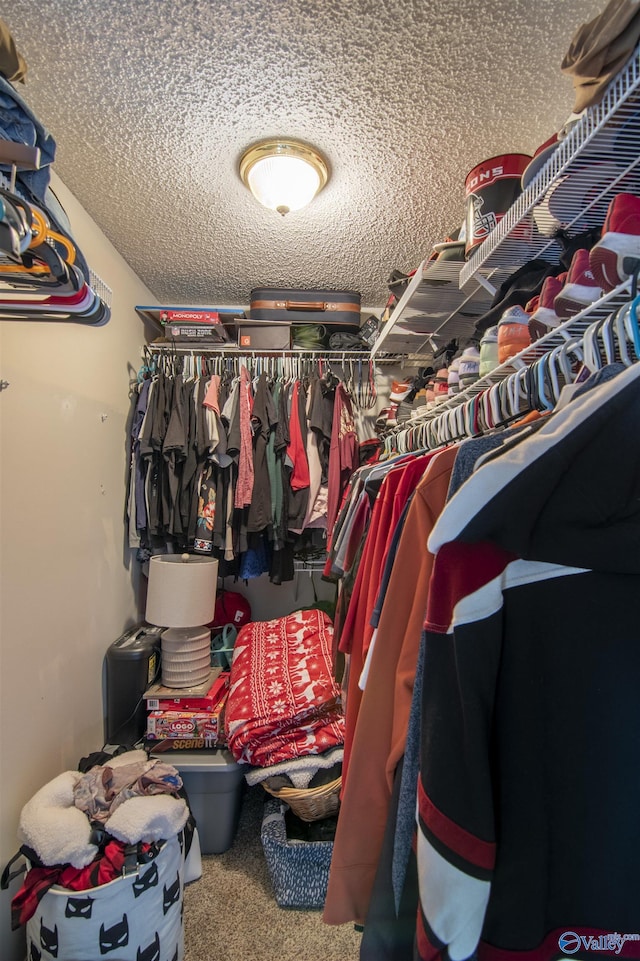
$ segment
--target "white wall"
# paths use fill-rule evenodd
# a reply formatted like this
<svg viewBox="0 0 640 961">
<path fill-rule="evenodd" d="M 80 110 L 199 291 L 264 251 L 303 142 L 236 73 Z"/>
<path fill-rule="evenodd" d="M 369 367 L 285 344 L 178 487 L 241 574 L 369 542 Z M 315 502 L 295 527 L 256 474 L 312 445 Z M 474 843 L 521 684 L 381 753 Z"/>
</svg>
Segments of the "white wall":
<svg viewBox="0 0 640 961">
<path fill-rule="evenodd" d="M 267 575 L 246 582 L 235 581 L 233 577 L 226 578 L 223 585 L 226 590 L 235 591 L 245 596 L 250 605 L 253 620 L 268 620 L 284 616 L 295 610 L 314 604 L 315 599 L 335 601 L 336 593 L 335 585 L 322 580 L 320 571 L 303 570 L 295 574 L 294 580 L 277 585 L 271 584 Z"/>
<path fill-rule="evenodd" d="M 128 460 L 129 384 L 137 373 L 145 331 L 134 305 L 157 302 L 68 190 L 54 174 L 52 184 L 69 217 L 75 238 L 94 272 L 111 288 L 112 317 L 105 327 L 93 328 L 71 323 L 0 320 L 0 378 L 10 385 L 0 392 L 0 868 L 18 849 L 16 830 L 22 806 L 42 785 L 66 769 L 76 768 L 80 758 L 104 744 L 102 682 L 105 651 L 123 630 L 140 620 L 139 566 L 127 544 L 124 517 Z M 265 576 L 246 584 L 227 578 L 224 586 L 248 596 L 254 619 L 269 619 L 314 602 L 311 574 L 302 571 L 293 581 L 275 588 Z M 24 932 L 10 932 L 10 899 L 19 884 L 0 894 L 0 961 L 22 961 L 25 955 Z M 319 599 L 334 598 L 336 589 L 312 574 Z M 378 407 L 384 404 L 384 378 Z"/>
<path fill-rule="evenodd" d="M 0 866 L 17 850 L 16 828 L 21 807 L 40 786 L 64 770 L 76 767 L 81 756 L 103 745 L 102 666 L 106 648 L 126 628 L 137 621 L 137 566 L 125 544 L 124 512 L 130 377 L 136 373 L 145 332 L 134 305 L 157 302 L 64 186 L 54 178 L 54 188 L 68 214 L 76 240 L 93 270 L 112 289 L 112 319 L 102 329 L 62 323 L 0 320 L 0 378 L 10 383 L 0 396 Z M 5 961 L 23 958 L 22 935 L 9 934 L 9 899 L 15 888 L 0 895 L 0 957 Z"/>
</svg>

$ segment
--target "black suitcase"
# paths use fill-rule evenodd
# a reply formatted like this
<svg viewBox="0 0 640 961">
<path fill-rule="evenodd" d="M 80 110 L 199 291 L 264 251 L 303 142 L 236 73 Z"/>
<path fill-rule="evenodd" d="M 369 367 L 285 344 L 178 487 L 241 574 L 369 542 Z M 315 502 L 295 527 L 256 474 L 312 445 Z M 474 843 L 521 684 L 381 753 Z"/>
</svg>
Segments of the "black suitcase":
<svg viewBox="0 0 640 961">
<path fill-rule="evenodd" d="M 361 298 L 359 293 L 352 291 L 342 291 L 318 289 L 255 288 L 250 292 L 250 319 L 272 323 L 342 325 L 359 327 L 360 321 Z"/>
</svg>

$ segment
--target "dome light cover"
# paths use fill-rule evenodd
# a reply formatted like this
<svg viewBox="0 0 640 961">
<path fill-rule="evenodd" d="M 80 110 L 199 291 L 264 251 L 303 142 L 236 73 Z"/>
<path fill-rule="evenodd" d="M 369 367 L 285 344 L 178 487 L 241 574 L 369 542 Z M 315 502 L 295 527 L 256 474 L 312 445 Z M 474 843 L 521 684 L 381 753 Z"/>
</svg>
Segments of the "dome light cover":
<svg viewBox="0 0 640 961">
<path fill-rule="evenodd" d="M 293 140 L 263 141 L 249 148 L 240 159 L 240 177 L 260 203 L 282 215 L 305 207 L 326 184 L 329 175 L 326 161 L 316 150 L 302 143 Z"/>
</svg>

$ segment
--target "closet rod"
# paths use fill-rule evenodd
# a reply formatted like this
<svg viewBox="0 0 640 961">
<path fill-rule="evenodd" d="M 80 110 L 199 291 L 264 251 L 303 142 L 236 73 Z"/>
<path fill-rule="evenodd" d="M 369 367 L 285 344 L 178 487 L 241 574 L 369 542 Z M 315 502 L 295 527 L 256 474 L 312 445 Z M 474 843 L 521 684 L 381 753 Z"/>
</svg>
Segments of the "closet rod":
<svg viewBox="0 0 640 961">
<path fill-rule="evenodd" d="M 405 355 L 397 355 L 382 356 L 378 355 L 373 359 L 367 351 L 348 350 L 344 351 L 296 348 L 283 350 L 274 350 L 262 349 L 248 350 L 234 347 L 212 346 L 208 345 L 188 346 L 169 344 L 148 344 L 145 349 L 148 353 L 163 352 L 174 354 L 199 355 L 208 354 L 220 356 L 241 358 L 270 357 L 281 358 L 285 357 L 319 359 L 337 363 L 344 359 L 351 360 L 359 360 L 367 363 L 372 359 L 377 364 L 385 363 L 392 364 L 401 363 L 408 359 Z"/>
</svg>

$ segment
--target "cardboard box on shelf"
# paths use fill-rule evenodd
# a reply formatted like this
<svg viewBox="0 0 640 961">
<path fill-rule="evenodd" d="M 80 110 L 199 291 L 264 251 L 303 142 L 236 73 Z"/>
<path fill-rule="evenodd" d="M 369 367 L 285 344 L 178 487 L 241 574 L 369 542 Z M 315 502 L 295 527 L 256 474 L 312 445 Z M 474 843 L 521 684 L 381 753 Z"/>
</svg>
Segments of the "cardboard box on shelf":
<svg viewBox="0 0 640 961">
<path fill-rule="evenodd" d="M 219 668 L 214 668 L 206 693 L 194 693 L 191 689 L 187 692 L 165 687 L 160 684 L 153 685 L 144 694 L 146 705 L 148 711 L 190 711 L 214 713 L 220 701 L 226 694 L 229 682 L 229 672 L 221 672 Z"/>
<path fill-rule="evenodd" d="M 238 345 L 240 349 L 263 350 L 288 350 L 291 346 L 291 334 L 290 325 L 286 324 L 273 325 L 261 323 L 250 325 L 239 324 L 238 329 Z"/>
<path fill-rule="evenodd" d="M 230 336 L 225 327 L 220 324 L 207 324 L 195 325 L 177 324 L 173 323 L 165 326 L 165 334 L 170 340 L 181 343 L 194 341 L 207 343 L 212 345 L 219 344 L 227 344 L 231 342 Z"/>
<path fill-rule="evenodd" d="M 164 309 L 160 308 L 159 321 L 166 325 L 182 324 L 191 325 L 220 325 L 223 321 L 220 313 L 217 309 L 197 308 L 168 308 Z"/>
<path fill-rule="evenodd" d="M 175 739 L 186 738 L 202 738 L 221 743 L 224 739 L 224 730 L 223 713 L 226 700 L 225 696 L 220 699 L 214 712 L 178 711 L 151 711 L 147 716 L 147 724 L 146 737 L 151 740 L 169 738 Z"/>
</svg>

